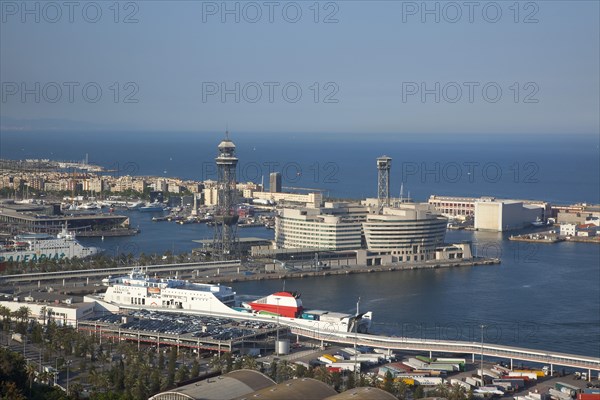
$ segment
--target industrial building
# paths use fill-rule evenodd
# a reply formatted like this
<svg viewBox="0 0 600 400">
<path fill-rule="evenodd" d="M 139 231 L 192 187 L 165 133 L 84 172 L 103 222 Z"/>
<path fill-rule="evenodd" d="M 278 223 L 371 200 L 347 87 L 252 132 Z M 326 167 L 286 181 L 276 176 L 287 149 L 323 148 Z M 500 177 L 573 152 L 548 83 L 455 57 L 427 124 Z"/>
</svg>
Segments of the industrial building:
<svg viewBox="0 0 600 400">
<path fill-rule="evenodd" d="M 154 395 L 148 400 L 216 400 L 231 399 L 249 394 L 262 389 L 274 386 L 276 383 L 267 376 L 257 371 L 242 369 L 225 374 L 215 378 L 207 379 L 180 387 Z"/>
<path fill-rule="evenodd" d="M 510 230 L 521 229 L 530 226 L 533 221 L 540 220 L 544 220 L 544 208 L 535 205 L 525 204 L 521 201 L 511 200 L 490 200 L 475 201 L 475 209 L 474 228 L 478 230 L 494 231 L 501 232 Z"/>
<path fill-rule="evenodd" d="M 506 199 L 497 199 L 494 197 L 483 196 L 478 198 L 472 197 L 465 197 L 445 196 L 431 195 L 428 201 L 440 214 L 446 217 L 456 219 L 463 219 L 474 218 L 476 213 L 475 207 L 475 203 L 480 202 L 519 202 L 528 207 L 540 208 L 542 213 L 540 216 L 541 220 L 545 221 L 552 215 L 550 203 L 544 201 L 534 200 Z M 533 222 L 535 219 L 527 222 Z"/>
<path fill-rule="evenodd" d="M 584 204 L 578 204 L 566 206 L 552 206 L 552 216 L 555 217 L 557 223 L 564 224 L 564 223 L 575 224 L 583 224 L 588 223 L 596 218 L 600 218 L 600 205 L 591 205 L 583 203 Z"/>
<path fill-rule="evenodd" d="M 95 303 L 72 303 L 69 301 L 60 303 L 58 302 L 52 303 L 25 301 L 27 302 L 11 301 L 0 301 L 0 306 L 7 307 L 12 313 L 22 307 L 27 307 L 30 312 L 29 317 L 35 320 L 39 323 L 44 324 L 52 320 L 58 325 L 66 325 L 76 327 L 77 321 L 94 314 Z"/>
<path fill-rule="evenodd" d="M 269 191 L 272 193 L 277 193 L 282 191 L 282 180 L 281 173 L 277 172 L 272 172 L 271 174 L 270 172 Z"/>
<path fill-rule="evenodd" d="M 306 207 L 315 208 L 320 207 L 323 203 L 323 196 L 321 192 L 313 192 L 304 194 L 280 192 L 278 193 L 255 191 L 249 191 L 244 193 L 244 196 L 250 198 L 258 200 L 264 200 L 279 204 L 286 203 L 292 203 L 301 205 Z"/>
<path fill-rule="evenodd" d="M 243 369 L 230 372 L 220 376 L 193 383 L 154 395 L 148 400 L 248 400 L 252 399 L 265 400 L 278 400 L 282 399 L 291 400 L 342 400 L 346 399 L 363 400 L 388 400 L 396 399 L 393 395 L 380 389 L 371 387 L 362 387 L 351 389 L 338 394 L 334 389 L 325 383 L 311 378 L 305 378 L 293 379 L 277 384 L 270 378 L 264 374 L 254 370 Z"/>
<path fill-rule="evenodd" d="M 108 231 L 119 229 L 128 228 L 130 222 L 128 217 L 124 215 L 106 214 L 83 214 L 65 215 L 61 214 L 59 205 L 40 205 L 30 204 L 26 205 L 10 204 L 3 204 L 0 207 L 0 226 L 4 231 L 13 232 L 58 233 L 67 225 L 69 229 L 78 232 L 79 235 L 83 236 L 85 230 Z"/>
</svg>

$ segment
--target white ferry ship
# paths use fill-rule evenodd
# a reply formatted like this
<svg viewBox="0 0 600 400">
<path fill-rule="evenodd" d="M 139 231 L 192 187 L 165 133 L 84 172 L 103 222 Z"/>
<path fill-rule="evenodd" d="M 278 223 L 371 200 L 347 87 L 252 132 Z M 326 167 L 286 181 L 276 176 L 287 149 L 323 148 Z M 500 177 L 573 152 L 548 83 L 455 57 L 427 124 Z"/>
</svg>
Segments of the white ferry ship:
<svg viewBox="0 0 600 400">
<path fill-rule="evenodd" d="M 98 249 L 94 247 L 83 247 L 75 238 L 75 234 L 64 229 L 56 237 L 46 234 L 35 234 L 19 235 L 9 242 L 0 244 L 0 262 L 35 262 L 47 260 L 59 260 L 65 258 L 83 258 L 99 253 Z"/>
<path fill-rule="evenodd" d="M 290 292 L 278 292 L 255 301 L 243 303 L 239 308 L 236 302 L 236 294 L 231 287 L 214 284 L 202 284 L 176 279 L 151 277 L 139 270 L 135 269 L 126 276 L 104 278 L 103 283 L 108 287 L 105 294 L 98 296 L 85 296 L 90 300 L 95 301 L 108 310 L 115 311 L 119 309 L 156 309 L 166 311 L 193 313 L 243 319 L 277 322 L 284 325 L 331 332 L 352 332 L 367 333 L 371 325 L 372 312 L 349 314 L 320 310 L 305 310 L 298 294 Z"/>
</svg>

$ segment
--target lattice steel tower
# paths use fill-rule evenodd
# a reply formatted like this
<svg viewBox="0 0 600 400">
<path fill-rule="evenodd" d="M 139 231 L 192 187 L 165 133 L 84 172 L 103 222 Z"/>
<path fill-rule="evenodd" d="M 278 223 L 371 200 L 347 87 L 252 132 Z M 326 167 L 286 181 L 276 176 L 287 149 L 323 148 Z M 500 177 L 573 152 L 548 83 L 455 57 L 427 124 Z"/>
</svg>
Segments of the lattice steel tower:
<svg viewBox="0 0 600 400">
<path fill-rule="evenodd" d="M 390 186 L 389 184 L 390 180 L 391 158 L 384 155 L 377 158 L 378 179 L 378 211 L 380 214 L 383 212 L 383 208 L 390 205 Z"/>
<path fill-rule="evenodd" d="M 237 207 L 236 170 L 238 159 L 235 155 L 235 145 L 229 138 L 228 132 L 226 130 L 226 137 L 218 146 L 219 155 L 215 159 L 218 171 L 217 194 L 217 207 L 214 219 L 214 227 L 213 256 L 217 259 L 223 260 L 239 258 L 239 241 L 237 235 L 237 224 L 238 220 Z"/>
</svg>

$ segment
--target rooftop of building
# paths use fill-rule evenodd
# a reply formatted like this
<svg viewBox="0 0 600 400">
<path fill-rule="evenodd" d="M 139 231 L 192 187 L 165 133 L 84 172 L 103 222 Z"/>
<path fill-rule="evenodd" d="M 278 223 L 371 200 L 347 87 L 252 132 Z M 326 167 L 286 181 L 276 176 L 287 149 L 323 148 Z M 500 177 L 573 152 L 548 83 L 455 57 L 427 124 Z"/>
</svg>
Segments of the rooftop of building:
<svg viewBox="0 0 600 400">
<path fill-rule="evenodd" d="M 326 398 L 325 400 L 396 400 L 397 398 L 390 393 L 378 388 L 370 387 L 360 387 L 347 390 L 341 393 Z"/>
<path fill-rule="evenodd" d="M 301 378 L 289 380 L 279 384 L 237 397 L 236 400 L 279 400 L 283 399 L 288 400 L 321 400 L 336 395 L 336 391 L 328 385 L 315 379 L 309 378 Z"/>
<path fill-rule="evenodd" d="M 173 398 L 172 394 L 179 394 L 191 400 L 218 400 L 231 399 L 247 395 L 251 393 L 275 386 L 275 382 L 267 376 L 257 371 L 251 370 L 244 369 L 234 371 L 218 377 L 204 380 L 154 395 L 150 400 L 154 400 L 169 399 Z"/>
</svg>

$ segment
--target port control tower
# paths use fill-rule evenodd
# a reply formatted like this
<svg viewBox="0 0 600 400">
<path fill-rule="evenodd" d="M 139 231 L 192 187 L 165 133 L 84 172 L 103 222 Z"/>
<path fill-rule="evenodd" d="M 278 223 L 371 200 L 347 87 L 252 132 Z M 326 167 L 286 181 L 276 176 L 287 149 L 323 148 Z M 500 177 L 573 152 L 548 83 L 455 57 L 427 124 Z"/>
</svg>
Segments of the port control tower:
<svg viewBox="0 0 600 400">
<path fill-rule="evenodd" d="M 213 257 L 220 260 L 235 259 L 239 259 L 239 241 L 237 235 L 237 224 L 238 220 L 237 207 L 236 170 L 238 159 L 235 155 L 235 145 L 229 138 L 229 134 L 226 130 L 225 138 L 218 146 L 218 155 L 215 160 L 216 162 L 218 175 L 217 188 L 217 206 L 214 219 L 214 224 Z"/>
<path fill-rule="evenodd" d="M 383 208 L 390 205 L 390 176 L 391 164 L 392 158 L 385 155 L 377 158 L 378 180 L 378 212 L 380 215 L 383 211 Z"/>
</svg>

